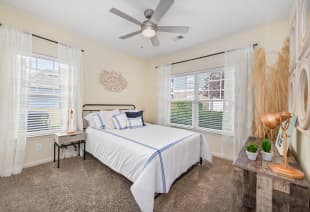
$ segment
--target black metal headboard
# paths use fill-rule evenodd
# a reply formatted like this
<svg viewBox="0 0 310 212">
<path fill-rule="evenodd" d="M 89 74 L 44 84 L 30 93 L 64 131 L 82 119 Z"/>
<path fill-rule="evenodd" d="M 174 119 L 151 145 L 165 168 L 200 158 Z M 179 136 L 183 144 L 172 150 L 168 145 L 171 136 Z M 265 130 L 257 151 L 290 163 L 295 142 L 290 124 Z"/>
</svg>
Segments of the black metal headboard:
<svg viewBox="0 0 310 212">
<path fill-rule="evenodd" d="M 103 110 L 112 110 L 116 109 L 123 110 L 132 110 L 136 109 L 136 106 L 133 104 L 84 104 L 83 106 L 82 115 L 83 119 L 83 123 L 84 129 L 85 129 L 87 125 L 84 119 L 84 117 L 88 114 L 93 112 L 97 112 Z"/>
</svg>

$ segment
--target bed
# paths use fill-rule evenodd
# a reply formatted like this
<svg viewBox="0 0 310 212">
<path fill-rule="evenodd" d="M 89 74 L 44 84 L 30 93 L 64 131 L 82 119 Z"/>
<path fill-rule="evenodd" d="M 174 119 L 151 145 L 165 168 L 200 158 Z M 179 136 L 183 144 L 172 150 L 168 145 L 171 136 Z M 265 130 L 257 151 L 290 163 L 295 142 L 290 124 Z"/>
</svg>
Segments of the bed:
<svg viewBox="0 0 310 212">
<path fill-rule="evenodd" d="M 114 129 L 98 129 L 87 127 L 86 130 L 87 136 L 86 151 L 116 172 L 124 176 L 132 182 L 131 191 L 137 203 L 142 211 L 153 211 L 154 199 L 154 194 L 167 193 L 174 181 L 195 164 L 199 163 L 203 159 L 212 162 L 212 157 L 209 150 L 208 145 L 201 134 L 195 132 L 179 129 L 150 124 L 146 124 L 146 126 L 141 128 L 120 130 Z M 83 112 L 88 112 L 97 111 L 100 109 L 89 109 L 89 107 L 105 106 L 107 105 L 84 105 Z M 136 107 L 133 105 L 108 105 L 122 110 L 124 108 L 131 109 Z"/>
</svg>

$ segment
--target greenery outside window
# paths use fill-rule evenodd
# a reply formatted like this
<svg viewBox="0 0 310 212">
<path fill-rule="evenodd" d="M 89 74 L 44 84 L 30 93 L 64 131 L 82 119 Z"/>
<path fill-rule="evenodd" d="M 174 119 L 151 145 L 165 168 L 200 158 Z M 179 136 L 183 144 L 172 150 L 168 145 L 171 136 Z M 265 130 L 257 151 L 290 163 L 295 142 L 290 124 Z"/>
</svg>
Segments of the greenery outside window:
<svg viewBox="0 0 310 212">
<path fill-rule="evenodd" d="M 221 134 L 232 134 L 233 118 L 233 74 L 224 71 L 224 68 L 218 68 L 209 70 L 200 72 L 173 76 L 171 80 L 171 90 L 170 113 L 170 125 L 188 128 L 208 131 Z"/>
</svg>

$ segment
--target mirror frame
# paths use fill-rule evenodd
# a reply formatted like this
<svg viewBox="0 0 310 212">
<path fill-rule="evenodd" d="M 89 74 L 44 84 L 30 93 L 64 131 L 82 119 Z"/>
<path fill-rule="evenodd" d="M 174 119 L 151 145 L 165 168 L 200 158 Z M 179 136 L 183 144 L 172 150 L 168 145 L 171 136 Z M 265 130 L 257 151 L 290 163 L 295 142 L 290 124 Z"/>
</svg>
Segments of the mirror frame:
<svg viewBox="0 0 310 212">
<path fill-rule="evenodd" d="M 297 93 L 298 95 L 297 102 L 298 119 L 299 125 L 302 129 L 306 130 L 310 128 L 310 65 L 308 61 L 304 60 L 301 64 L 299 68 L 299 74 L 297 84 Z M 307 98 L 307 102 L 305 102 L 305 84 L 307 81 L 307 90 L 308 94 Z M 306 108 L 305 110 L 305 105 L 307 105 Z"/>
<path fill-rule="evenodd" d="M 297 26 L 296 28 L 297 22 L 297 12 L 296 8 L 295 11 L 294 9 L 290 18 L 289 30 L 290 44 L 290 53 L 289 68 L 289 72 L 293 72 L 296 67 L 297 59 L 297 42 L 298 38 L 297 37 Z M 292 42 L 293 41 L 295 42 Z"/>
<path fill-rule="evenodd" d="M 292 73 L 290 77 L 289 76 L 288 91 L 288 96 L 289 100 L 288 105 L 289 112 L 297 114 L 296 113 L 296 97 L 297 99 L 296 90 L 297 90 L 296 85 L 296 78 L 295 73 Z"/>
<path fill-rule="evenodd" d="M 297 25 L 296 23 L 297 31 L 297 58 L 300 60 L 305 53 L 305 52 L 309 51 L 310 41 L 310 1 L 308 0 L 298 0 L 297 3 Z M 303 35 L 303 29 L 302 31 L 305 22 L 306 21 L 306 30 Z M 306 7 L 304 6 L 305 4 L 306 6 Z M 306 12 L 305 10 L 306 8 Z"/>
</svg>

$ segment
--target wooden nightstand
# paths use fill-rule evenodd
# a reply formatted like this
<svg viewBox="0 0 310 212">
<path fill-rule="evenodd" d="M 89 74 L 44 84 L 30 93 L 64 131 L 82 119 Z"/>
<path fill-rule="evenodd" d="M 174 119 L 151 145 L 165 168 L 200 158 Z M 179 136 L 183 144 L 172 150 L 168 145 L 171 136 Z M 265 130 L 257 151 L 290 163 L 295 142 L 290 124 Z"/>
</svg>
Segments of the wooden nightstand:
<svg viewBox="0 0 310 212">
<path fill-rule="evenodd" d="M 291 179 L 273 172 L 271 170 L 268 166 L 269 162 L 262 160 L 262 156 L 258 155 L 257 161 L 252 161 L 248 160 L 245 151 L 247 144 L 251 142 L 254 142 L 261 146 L 262 139 L 249 138 L 247 142 L 243 147 L 239 154 L 239 155 L 233 166 L 233 176 L 234 184 L 236 188 L 235 193 L 233 196 L 233 211 L 244 211 L 248 212 L 255 211 L 262 211 L 266 212 L 271 211 L 279 211 L 283 212 L 294 211 L 305 211 L 309 212 L 309 196 L 310 186 L 306 179 L 300 180 Z M 289 165 L 300 170 L 300 166 L 293 155 L 289 153 L 288 157 Z M 273 162 L 283 163 L 283 157 L 280 156 L 273 143 L 272 142 L 274 153 Z"/>
<path fill-rule="evenodd" d="M 64 133 L 59 133 L 55 134 L 54 151 L 54 162 L 56 162 L 56 146 L 57 148 L 57 166 L 59 169 L 60 153 L 60 149 L 71 145 L 75 146 L 76 144 L 78 147 L 78 156 L 80 156 L 80 145 L 83 144 L 83 159 L 85 160 L 86 139 L 86 133 L 82 131 L 75 131 L 77 132 L 70 133 L 62 132 Z"/>
</svg>

